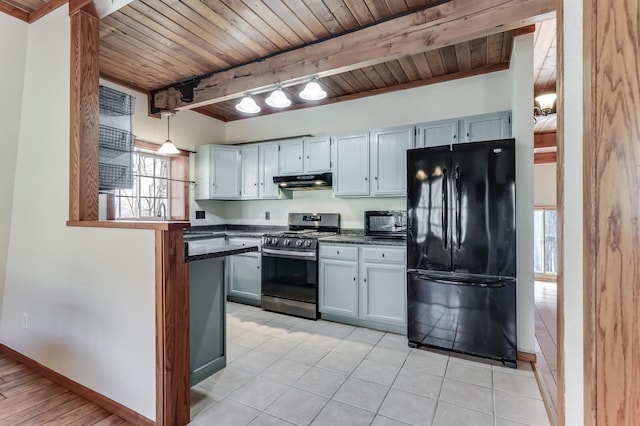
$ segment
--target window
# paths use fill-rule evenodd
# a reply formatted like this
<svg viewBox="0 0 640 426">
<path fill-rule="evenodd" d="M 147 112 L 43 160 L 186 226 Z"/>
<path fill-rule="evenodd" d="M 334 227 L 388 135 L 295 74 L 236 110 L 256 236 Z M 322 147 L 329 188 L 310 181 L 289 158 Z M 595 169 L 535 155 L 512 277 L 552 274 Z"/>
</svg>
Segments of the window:
<svg viewBox="0 0 640 426">
<path fill-rule="evenodd" d="M 557 249 L 557 212 L 555 208 L 534 208 L 534 273 L 544 275 L 557 275 L 558 268 Z"/>
<path fill-rule="evenodd" d="M 117 219 L 166 219 L 170 217 L 171 207 L 169 203 L 170 197 L 169 173 L 170 169 L 170 158 L 140 151 L 134 151 L 132 161 L 133 165 L 132 170 L 133 184 L 132 189 L 121 189 L 115 191 L 115 213 Z"/>
</svg>

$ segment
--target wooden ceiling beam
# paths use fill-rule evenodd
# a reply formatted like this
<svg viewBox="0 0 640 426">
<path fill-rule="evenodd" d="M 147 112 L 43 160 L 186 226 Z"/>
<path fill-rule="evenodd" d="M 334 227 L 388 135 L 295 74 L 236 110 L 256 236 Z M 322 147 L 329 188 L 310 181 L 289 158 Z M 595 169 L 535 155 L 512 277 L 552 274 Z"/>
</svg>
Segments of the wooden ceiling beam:
<svg viewBox="0 0 640 426">
<path fill-rule="evenodd" d="M 556 147 L 557 145 L 556 136 L 556 132 L 550 132 L 546 133 L 534 134 L 534 149 Z"/>
<path fill-rule="evenodd" d="M 3 2 L 0 2 L 0 12 L 2 12 L 28 23 L 29 21 L 29 13 L 26 12 L 18 8 Z"/>
<path fill-rule="evenodd" d="M 194 78 L 195 85 L 192 103 L 183 102 L 180 89 L 172 86 L 153 91 L 153 109 L 190 109 L 239 97 L 249 91 L 263 90 L 276 83 L 286 83 L 313 76 L 324 77 L 386 62 L 406 56 L 437 49 L 465 41 L 523 27 L 548 18 L 556 6 L 556 0 L 479 0 L 472 2 L 465 0 L 453 0 L 442 4 L 323 41 L 311 44 L 250 63 L 212 74 Z"/>
</svg>

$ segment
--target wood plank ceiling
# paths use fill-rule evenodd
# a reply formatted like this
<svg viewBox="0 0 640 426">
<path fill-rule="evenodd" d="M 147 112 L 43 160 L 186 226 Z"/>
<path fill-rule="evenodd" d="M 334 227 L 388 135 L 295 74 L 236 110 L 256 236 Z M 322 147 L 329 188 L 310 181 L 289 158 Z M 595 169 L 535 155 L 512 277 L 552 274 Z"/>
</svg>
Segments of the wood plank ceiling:
<svg viewBox="0 0 640 426">
<path fill-rule="evenodd" d="M 101 20 L 100 35 L 100 68 L 102 77 L 144 92 L 163 87 L 204 74 L 228 69 L 311 43 L 345 33 L 427 7 L 439 0 L 135 0 L 128 5 Z M 302 85 L 285 88 L 294 105 L 286 110 L 308 107 L 366 96 L 506 68 L 510 60 L 513 32 L 507 31 L 478 39 L 324 78 L 320 81 L 328 94 L 327 100 L 302 103 L 298 96 Z M 545 49 L 541 57 L 536 56 L 535 90 L 555 90 L 555 22 L 537 25 L 535 40 Z M 231 100 L 195 109 L 198 111 L 225 121 L 248 118 L 233 107 L 239 100 Z M 44 0 L 0 0 L 5 3 L 31 13 L 48 2 Z M 262 115 L 278 112 L 264 104 L 266 94 L 257 96 L 257 103 L 263 107 Z"/>
</svg>

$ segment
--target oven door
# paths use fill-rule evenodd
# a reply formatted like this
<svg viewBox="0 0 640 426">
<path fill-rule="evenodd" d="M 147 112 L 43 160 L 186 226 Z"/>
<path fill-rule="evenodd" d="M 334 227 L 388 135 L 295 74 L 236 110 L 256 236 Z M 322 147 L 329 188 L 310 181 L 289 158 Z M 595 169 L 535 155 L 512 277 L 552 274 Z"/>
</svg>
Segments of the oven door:
<svg viewBox="0 0 640 426">
<path fill-rule="evenodd" d="M 317 305 L 318 293 L 318 274 L 317 255 L 315 251 L 311 252 L 282 250 L 276 250 L 263 247 L 262 256 L 262 307 L 269 310 L 315 319 L 318 317 Z"/>
</svg>

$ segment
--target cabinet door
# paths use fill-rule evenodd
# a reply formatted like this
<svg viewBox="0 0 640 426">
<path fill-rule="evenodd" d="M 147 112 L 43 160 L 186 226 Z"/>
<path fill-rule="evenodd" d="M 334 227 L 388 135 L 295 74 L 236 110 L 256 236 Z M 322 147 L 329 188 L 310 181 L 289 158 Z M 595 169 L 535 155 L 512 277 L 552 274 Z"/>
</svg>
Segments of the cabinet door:
<svg viewBox="0 0 640 426">
<path fill-rule="evenodd" d="M 260 272 L 261 260 L 260 255 L 253 253 L 246 253 L 228 257 L 227 275 L 228 283 L 228 295 L 239 297 L 246 299 L 257 301 L 261 300 L 261 270 Z"/>
<path fill-rule="evenodd" d="M 196 200 L 210 199 L 213 195 L 212 166 L 211 145 L 204 145 L 196 147 L 195 164 L 195 178 L 196 184 L 194 196 Z"/>
<path fill-rule="evenodd" d="M 511 136 L 511 121 L 509 112 L 494 113 L 470 117 L 463 119 L 464 138 L 463 142 L 471 142 L 510 138 Z"/>
<path fill-rule="evenodd" d="M 331 152 L 330 137 L 324 137 L 320 138 L 304 138 L 304 173 L 314 173 L 327 172 L 331 170 Z"/>
<path fill-rule="evenodd" d="M 404 265 L 393 264 L 363 263 L 361 271 L 360 310 L 360 318 L 393 324 L 406 325 L 406 275 Z"/>
<path fill-rule="evenodd" d="M 458 142 L 458 119 L 453 120 L 447 120 L 424 123 L 417 126 L 416 147 L 430 147 L 446 145 L 450 145 Z"/>
<path fill-rule="evenodd" d="M 319 308 L 320 312 L 340 315 L 354 318 L 358 316 L 358 261 L 348 260 L 326 259 L 321 258 L 319 261 Z"/>
<path fill-rule="evenodd" d="M 279 171 L 279 143 L 264 143 L 259 145 L 259 172 L 260 176 L 259 197 L 265 199 L 274 198 L 278 198 L 279 194 L 279 190 L 277 185 L 273 183 L 273 177 L 278 175 Z"/>
<path fill-rule="evenodd" d="M 406 127 L 381 130 L 371 132 L 371 193 L 375 196 L 406 196 L 406 151 L 414 146 L 414 130 L 413 126 Z"/>
<path fill-rule="evenodd" d="M 369 133 L 354 134 L 335 136 L 333 140 L 334 157 L 335 161 L 333 189 L 335 196 L 369 196 Z"/>
<path fill-rule="evenodd" d="M 240 198 L 241 192 L 241 175 L 240 148 L 232 147 L 225 147 L 215 146 L 212 150 L 212 159 L 213 177 L 212 181 L 213 193 L 213 198 L 220 199 L 235 199 Z"/>
<path fill-rule="evenodd" d="M 290 175 L 303 173 L 303 140 L 300 138 L 296 139 L 293 139 L 280 142 L 280 175 Z"/>
<path fill-rule="evenodd" d="M 259 194 L 258 180 L 259 170 L 259 150 L 258 145 L 248 146 L 242 147 L 241 155 L 242 171 L 242 199 L 253 199 L 258 198 Z"/>
</svg>

